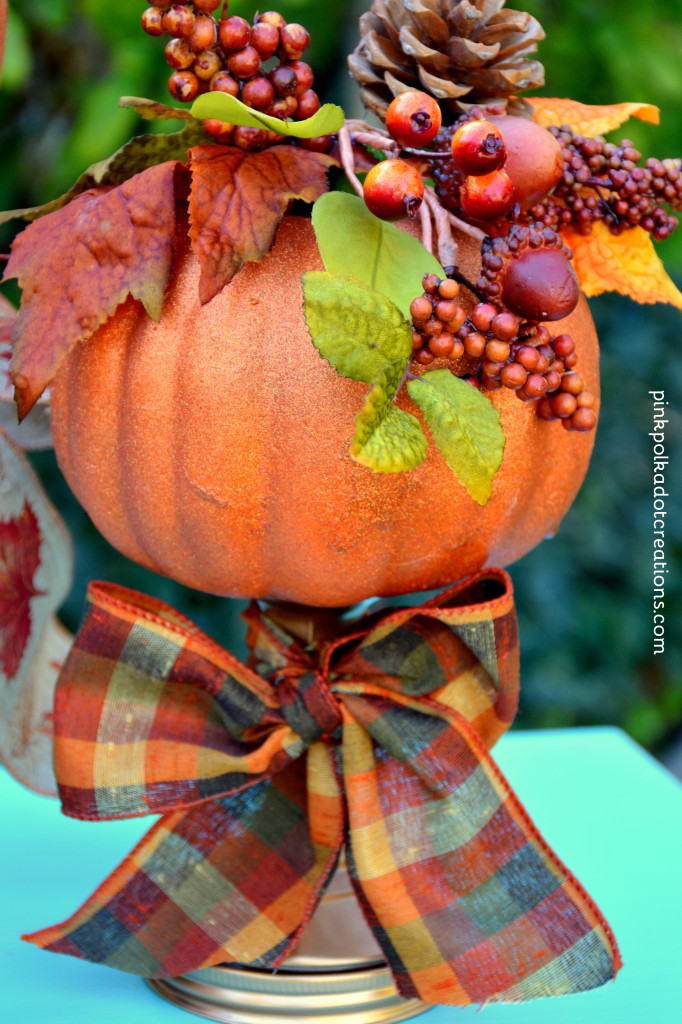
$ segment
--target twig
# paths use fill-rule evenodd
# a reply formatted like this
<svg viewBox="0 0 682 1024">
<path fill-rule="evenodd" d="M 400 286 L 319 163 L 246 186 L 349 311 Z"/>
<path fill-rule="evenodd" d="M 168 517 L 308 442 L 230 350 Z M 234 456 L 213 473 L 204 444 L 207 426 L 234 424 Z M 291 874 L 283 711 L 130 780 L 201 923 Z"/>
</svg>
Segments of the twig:
<svg viewBox="0 0 682 1024">
<path fill-rule="evenodd" d="M 364 198 L 363 187 L 355 173 L 354 166 L 354 158 L 351 135 L 348 128 L 345 124 L 338 132 L 338 141 L 341 161 L 343 169 L 349 181 L 360 198 Z"/>
<path fill-rule="evenodd" d="M 378 133 L 372 132 L 356 131 L 351 133 L 352 140 L 360 145 L 369 146 L 384 153 L 392 152 L 396 149 L 396 145 L 390 138 L 386 138 Z"/>
<path fill-rule="evenodd" d="M 422 202 L 419 209 L 419 213 L 421 221 L 421 227 L 422 243 L 425 249 L 432 253 L 433 239 L 433 235 L 430 210 L 428 202 Z"/>
<path fill-rule="evenodd" d="M 434 190 L 426 186 L 425 193 L 425 201 L 428 205 L 435 224 L 437 240 L 438 257 L 443 267 L 457 265 L 458 247 L 452 233 L 452 228 L 446 211 L 441 204 Z"/>
<path fill-rule="evenodd" d="M 401 151 L 401 153 L 405 153 L 411 156 L 422 156 L 429 159 L 438 158 L 444 158 L 451 157 L 451 151 L 434 151 L 422 150 L 409 147 L 404 147 Z"/>
<path fill-rule="evenodd" d="M 468 235 L 481 243 L 487 236 L 482 230 L 462 220 L 452 213 L 448 211 L 448 217 L 452 226 L 463 233 Z"/>
</svg>

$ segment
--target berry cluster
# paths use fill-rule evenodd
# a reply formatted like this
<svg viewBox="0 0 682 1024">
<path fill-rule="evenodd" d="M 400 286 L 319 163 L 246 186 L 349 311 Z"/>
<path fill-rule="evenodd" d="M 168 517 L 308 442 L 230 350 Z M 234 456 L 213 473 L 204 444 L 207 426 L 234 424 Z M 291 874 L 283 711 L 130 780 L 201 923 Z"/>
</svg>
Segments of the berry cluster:
<svg viewBox="0 0 682 1024">
<path fill-rule="evenodd" d="M 584 137 L 566 125 L 549 129 L 561 146 L 564 164 L 562 177 L 553 194 L 530 210 L 531 217 L 551 227 L 570 226 L 585 234 L 590 233 L 594 221 L 604 221 L 615 235 L 630 227 L 640 225 L 658 241 L 667 238 L 680 222 L 665 209 L 682 210 L 682 160 L 648 159 L 643 167 L 637 165 L 643 157 L 628 139 L 617 144 L 606 142 L 603 137 Z"/>
<path fill-rule="evenodd" d="M 579 284 L 570 262 L 573 257 L 571 250 L 563 243 L 558 233 L 542 223 L 537 222 L 530 225 L 512 225 L 507 236 L 487 237 L 482 244 L 482 275 L 477 284 L 478 291 L 491 301 L 501 302 L 505 307 L 526 320 L 551 321 L 562 319 L 574 310 L 578 302 L 580 291 Z"/>
<path fill-rule="evenodd" d="M 180 0 L 172 5 L 166 0 L 152 0 L 152 5 L 143 12 L 141 21 L 144 31 L 153 36 L 171 35 L 164 51 L 167 63 L 173 70 L 168 81 L 169 92 L 175 100 L 190 102 L 205 91 L 221 91 L 238 98 L 249 107 L 281 119 L 305 120 L 320 108 L 320 101 L 313 88 L 314 77 L 311 67 L 301 59 L 310 42 L 309 33 L 301 24 L 287 23 L 279 12 L 271 11 L 256 15 L 252 25 L 241 16 L 229 16 L 225 1 L 219 21 L 213 14 L 223 0 Z M 205 122 L 206 131 L 222 142 L 229 142 L 246 149 L 258 149 L 278 141 L 279 135 L 264 130 L 209 120 Z M 330 148 L 331 139 L 302 140 L 308 148 L 324 151 Z"/>
<path fill-rule="evenodd" d="M 473 385 L 490 391 L 505 387 L 514 391 L 521 401 L 538 401 L 537 414 L 545 420 L 560 419 L 567 430 L 586 432 L 596 427 L 595 396 L 584 389 L 583 378 L 574 370 L 577 360 L 573 338 L 564 333 L 553 336 L 543 324 L 523 320 L 502 306 L 491 302 L 480 302 L 468 316 L 456 300 L 460 290 L 457 282 L 449 278 L 439 280 L 434 274 L 426 274 L 423 280 L 424 292 L 411 303 L 414 357 L 417 363 L 426 366 L 441 358 L 457 361 L 455 371 Z"/>
</svg>

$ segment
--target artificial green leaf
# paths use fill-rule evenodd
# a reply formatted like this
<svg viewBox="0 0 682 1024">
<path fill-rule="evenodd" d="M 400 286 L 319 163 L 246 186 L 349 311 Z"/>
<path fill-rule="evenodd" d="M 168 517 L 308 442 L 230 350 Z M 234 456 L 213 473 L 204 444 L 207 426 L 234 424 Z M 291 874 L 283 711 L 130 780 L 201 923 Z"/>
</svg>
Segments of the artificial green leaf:
<svg viewBox="0 0 682 1024">
<path fill-rule="evenodd" d="M 305 319 L 314 344 L 320 353 L 341 375 L 373 385 L 384 376 L 387 365 L 395 364 L 398 384 L 412 352 L 411 328 L 400 311 L 388 297 L 358 282 L 323 272 L 313 271 L 302 274 Z"/>
<path fill-rule="evenodd" d="M 208 142 L 202 123 L 194 119 L 180 131 L 164 135 L 147 135 L 134 137 L 107 159 L 95 163 L 82 173 L 71 188 L 61 196 L 42 205 L 0 213 L 0 224 L 18 218 L 32 221 L 65 206 L 77 196 L 92 188 L 100 186 L 117 186 L 147 168 L 169 160 L 186 162 L 188 150 L 198 144 Z"/>
<path fill-rule="evenodd" d="M 145 120 L 166 119 L 176 119 L 191 120 L 195 119 L 190 110 L 182 108 L 176 108 L 145 98 L 124 96 L 119 98 L 119 106 L 133 109 Z"/>
<path fill-rule="evenodd" d="M 491 495 L 492 481 L 502 462 L 505 439 L 498 412 L 489 400 L 478 390 L 446 369 L 439 369 L 427 373 L 417 380 L 410 381 L 408 385 L 409 395 L 419 407 L 438 447 L 450 468 L 465 486 L 473 499 L 480 505 L 486 505 Z"/>
<path fill-rule="evenodd" d="M 427 441 L 420 423 L 414 416 L 396 407 L 392 402 L 402 377 L 397 364 L 388 364 L 382 378 L 375 383 L 366 398 L 364 406 L 356 419 L 356 428 L 350 451 L 355 461 L 378 472 L 388 473 L 409 470 L 420 464 L 426 455 Z"/>
<path fill-rule="evenodd" d="M 375 217 L 359 197 L 341 192 L 330 192 L 317 200 L 313 207 L 312 220 L 318 246 L 327 271 L 350 278 L 388 296 L 408 319 L 411 301 L 422 292 L 422 279 L 424 274 L 433 273 L 442 278 L 445 274 L 437 259 L 415 238 L 395 225 Z"/>
<path fill-rule="evenodd" d="M 201 119 L 217 119 L 231 124 L 265 129 L 287 137 L 306 138 L 328 135 L 338 131 L 344 124 L 345 116 L 342 108 L 333 104 L 325 104 L 310 118 L 299 121 L 285 121 L 247 106 L 235 97 L 219 91 L 210 91 L 195 99 L 191 109 L 192 116 Z"/>
</svg>

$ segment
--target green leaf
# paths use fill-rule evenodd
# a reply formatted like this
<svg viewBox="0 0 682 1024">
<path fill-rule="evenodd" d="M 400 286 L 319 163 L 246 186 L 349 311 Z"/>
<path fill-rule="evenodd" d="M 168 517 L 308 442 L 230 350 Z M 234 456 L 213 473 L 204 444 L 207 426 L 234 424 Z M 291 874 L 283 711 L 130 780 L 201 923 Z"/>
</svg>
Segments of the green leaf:
<svg viewBox="0 0 682 1024">
<path fill-rule="evenodd" d="M 464 484 L 472 498 L 480 505 L 486 505 L 491 495 L 492 481 L 502 462 L 505 440 L 498 412 L 489 400 L 478 390 L 445 369 L 439 369 L 426 373 L 418 380 L 411 380 L 408 385 L 409 395 L 419 407 L 438 447 L 452 471 Z"/>
<path fill-rule="evenodd" d="M 341 107 L 331 104 L 325 104 L 310 118 L 299 121 L 285 121 L 249 107 L 236 98 L 225 93 L 213 91 L 204 94 L 196 99 L 191 108 L 191 114 L 198 119 L 216 119 L 236 125 L 265 129 L 287 137 L 306 138 L 328 135 L 338 131 L 344 124 L 345 116 Z"/>
<path fill-rule="evenodd" d="M 350 278 L 388 296 L 408 319 L 411 301 L 422 292 L 422 278 L 425 273 L 434 273 L 443 278 L 445 274 L 437 259 L 415 238 L 395 225 L 375 217 L 359 197 L 341 192 L 330 192 L 317 200 L 313 207 L 312 220 L 318 246 L 327 271 Z"/>
<path fill-rule="evenodd" d="M 0 213 L 0 225 L 17 217 L 31 221 L 66 206 L 74 198 L 89 189 L 99 186 L 117 186 L 147 168 L 169 160 L 186 162 L 188 150 L 198 144 L 206 143 L 207 139 L 202 123 L 193 119 L 180 131 L 165 135 L 147 135 L 134 137 L 107 159 L 95 163 L 82 173 L 71 188 L 61 196 L 42 205 Z"/>
<path fill-rule="evenodd" d="M 314 344 L 320 353 L 341 375 L 373 385 L 383 378 L 387 365 L 395 363 L 398 384 L 412 352 L 411 328 L 400 311 L 390 299 L 365 285 L 324 272 L 312 271 L 303 274 L 304 306 L 306 322 Z"/>
<path fill-rule="evenodd" d="M 396 364 L 388 364 L 384 376 L 375 383 L 366 398 L 364 406 L 356 419 L 356 428 L 350 451 L 355 461 L 378 472 L 386 473 L 410 470 L 420 464 L 426 456 L 427 441 L 420 423 L 414 416 L 396 407 L 392 402 L 403 375 L 398 375 Z"/>
</svg>

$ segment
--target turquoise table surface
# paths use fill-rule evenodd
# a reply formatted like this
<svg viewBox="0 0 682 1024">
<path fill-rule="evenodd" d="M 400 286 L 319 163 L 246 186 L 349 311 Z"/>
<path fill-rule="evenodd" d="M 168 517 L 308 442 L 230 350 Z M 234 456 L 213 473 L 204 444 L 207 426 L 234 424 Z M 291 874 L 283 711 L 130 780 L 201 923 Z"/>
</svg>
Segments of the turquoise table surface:
<svg viewBox="0 0 682 1024">
<path fill-rule="evenodd" d="M 680 1024 L 682 1020 L 682 786 L 621 732 L 610 727 L 510 734 L 495 748 L 495 756 L 547 840 L 587 888 L 609 920 L 619 941 L 625 966 L 614 983 L 587 994 L 522 1004 L 488 1006 L 476 1014 L 476 1008 L 437 1007 L 414 1019 L 425 1024 L 623 1024 Z M 63 920 L 82 902 L 151 824 L 151 819 L 94 824 L 61 817 L 56 801 L 34 795 L 0 771 L 0 790 L 4 819 L 0 859 L 0 1021 L 4 1024 L 186 1024 L 200 1019 L 159 999 L 138 978 L 37 949 L 19 940 L 19 934 Z"/>
</svg>

